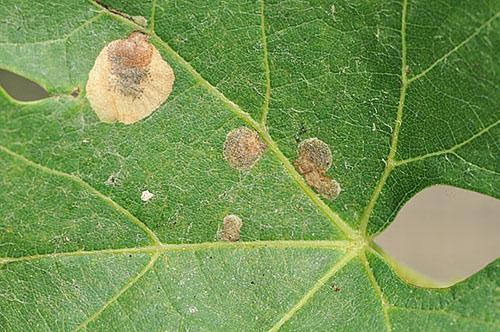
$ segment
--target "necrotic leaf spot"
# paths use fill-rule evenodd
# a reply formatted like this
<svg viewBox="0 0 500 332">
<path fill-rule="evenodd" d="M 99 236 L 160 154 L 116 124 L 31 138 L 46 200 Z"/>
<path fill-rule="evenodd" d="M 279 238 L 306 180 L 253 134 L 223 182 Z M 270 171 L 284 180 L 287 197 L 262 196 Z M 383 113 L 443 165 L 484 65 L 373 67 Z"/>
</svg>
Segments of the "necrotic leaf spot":
<svg viewBox="0 0 500 332">
<path fill-rule="evenodd" d="M 152 199 L 155 195 L 149 191 L 147 190 L 143 191 L 142 190 L 141 196 L 141 200 L 144 202 L 146 202 Z"/>
<path fill-rule="evenodd" d="M 316 138 L 310 138 L 301 142 L 298 147 L 298 157 L 295 163 L 295 165 L 300 173 L 303 174 L 307 184 L 314 188 L 319 194 L 328 199 L 335 199 L 340 193 L 341 189 L 340 185 L 336 180 L 332 179 L 325 174 L 332 164 L 332 154 L 329 146 L 324 142 Z"/>
<path fill-rule="evenodd" d="M 317 171 L 313 171 L 304 175 L 307 183 L 312 187 L 320 194 L 324 197 L 328 199 L 334 199 L 340 194 L 341 190 L 340 184 L 335 180 Z"/>
<path fill-rule="evenodd" d="M 172 69 L 168 63 L 164 61 L 156 48 L 148 42 L 148 36 L 138 32 L 134 32 L 126 39 L 113 41 L 104 47 L 96 59 L 94 66 L 90 72 L 86 88 L 87 92 L 87 97 L 93 109 L 101 121 L 109 123 L 116 122 L 121 122 L 125 124 L 131 124 L 148 116 L 153 112 L 167 99 L 171 92 L 175 77 Z"/>
<path fill-rule="evenodd" d="M 322 141 L 317 138 L 311 138 L 303 141 L 299 144 L 298 149 L 298 158 L 296 164 L 299 169 L 303 174 L 315 170 L 325 172 L 331 167 L 332 163 L 332 154 L 330 148 L 326 143 Z"/>
<path fill-rule="evenodd" d="M 265 144 L 259 136 L 258 133 L 246 127 L 241 127 L 230 131 L 227 135 L 224 145 L 224 156 L 226 160 L 233 168 L 244 171 L 251 169 L 255 165 L 262 155 L 265 150 L 266 146 Z"/>
<path fill-rule="evenodd" d="M 237 216 L 232 214 L 226 216 L 223 221 L 223 224 L 222 239 L 226 241 L 234 242 L 239 241 L 240 237 L 240 230 L 243 223 L 242 220 Z"/>
</svg>

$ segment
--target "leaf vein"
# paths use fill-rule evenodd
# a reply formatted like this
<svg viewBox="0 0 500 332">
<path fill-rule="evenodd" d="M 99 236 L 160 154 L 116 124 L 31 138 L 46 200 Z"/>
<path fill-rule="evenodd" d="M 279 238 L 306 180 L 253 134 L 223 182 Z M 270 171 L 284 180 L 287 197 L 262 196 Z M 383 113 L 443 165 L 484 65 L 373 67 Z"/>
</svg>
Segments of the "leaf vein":
<svg viewBox="0 0 500 332">
<path fill-rule="evenodd" d="M 150 26 L 150 32 L 153 33 L 154 33 L 155 19 L 157 4 L 157 0 L 153 0 L 151 8 Z"/>
<path fill-rule="evenodd" d="M 160 254 L 156 254 L 152 256 L 152 257 L 143 269 L 136 275 L 132 278 L 117 292 L 97 311 L 83 322 L 79 326 L 74 329 L 74 331 L 83 330 L 87 327 L 89 323 L 93 322 L 109 307 L 118 300 L 118 298 L 139 281 L 154 265 Z"/>
<path fill-rule="evenodd" d="M 352 250 L 345 255 L 330 268 L 304 295 L 289 311 L 285 313 L 283 317 L 268 331 L 271 332 L 275 332 L 281 329 L 282 326 L 288 321 L 313 298 L 316 293 L 325 285 L 327 281 L 355 257 L 359 254 L 357 250 Z"/>
<path fill-rule="evenodd" d="M 47 167 L 28 159 L 25 157 L 11 150 L 4 146 L 0 145 L 0 150 L 13 158 L 22 162 L 29 166 L 48 174 L 61 177 L 72 181 L 80 185 L 80 186 L 96 196 L 120 213 L 137 226 L 147 235 L 153 244 L 160 245 L 161 242 L 155 233 L 145 224 L 126 209 L 114 201 L 109 197 L 105 195 L 83 180 L 78 176 L 53 169 Z"/>
<path fill-rule="evenodd" d="M 500 122 L 498 119 L 497 121 L 485 127 L 467 139 L 449 148 L 443 150 L 431 152 L 423 155 L 409 158 L 402 160 L 393 161 L 395 166 L 399 166 L 413 162 L 423 160 L 432 157 L 450 153 L 453 153 L 460 148 L 468 144 L 477 138 L 488 132 L 493 128 L 497 126 Z"/>
<path fill-rule="evenodd" d="M 100 12 L 89 19 L 85 21 L 74 29 L 69 32 L 65 35 L 60 38 L 48 40 L 31 42 L 26 43 L 4 42 L 0 42 L 0 45 L 39 45 L 50 44 L 60 42 L 66 42 L 72 35 L 98 19 L 102 16 L 103 16 L 104 12 L 100 10 Z"/>
<path fill-rule="evenodd" d="M 260 124 L 264 127 L 266 126 L 267 116 L 269 111 L 269 107 L 271 90 L 270 70 L 269 63 L 269 58 L 267 38 L 265 28 L 266 30 L 265 21 L 265 0 L 260 0 L 261 34 L 262 43 L 263 51 L 263 63 L 265 78 L 265 94 L 262 109 L 261 119 Z"/>
<path fill-rule="evenodd" d="M 401 18 L 401 84 L 399 101 L 392 135 L 390 148 L 383 173 L 377 184 L 363 213 L 360 220 L 360 229 L 362 234 L 366 235 L 367 231 L 368 222 L 379 196 L 386 181 L 394 167 L 394 158 L 396 154 L 400 129 L 401 127 L 407 89 L 409 84 L 407 76 L 407 44 L 406 37 L 408 0 L 403 0 Z"/>
<path fill-rule="evenodd" d="M 450 50 L 441 57 L 431 64 L 431 65 L 421 72 L 412 77 L 408 80 L 410 84 L 411 83 L 426 75 L 430 71 L 436 66 L 440 63 L 447 59 L 449 56 L 457 51 L 475 37 L 486 27 L 493 21 L 500 16 L 500 12 L 498 12 L 482 24 L 471 34 L 465 39 Z"/>
<path fill-rule="evenodd" d="M 388 309 L 389 304 L 375 277 L 372 269 L 366 257 L 365 253 L 361 254 L 361 259 L 373 289 L 377 294 L 380 299 L 382 309 L 384 317 L 384 320 L 387 332 L 392 332 L 392 326 Z"/>
<path fill-rule="evenodd" d="M 162 47 L 169 54 L 195 78 L 200 85 L 206 88 L 209 92 L 220 100 L 226 105 L 227 109 L 235 114 L 251 127 L 256 130 L 276 157 L 283 165 L 286 171 L 317 207 L 331 222 L 350 238 L 359 238 L 357 231 L 353 230 L 344 220 L 319 198 L 319 196 L 306 184 L 304 180 L 287 158 L 282 152 L 264 127 L 258 122 L 253 119 L 248 113 L 243 110 L 198 73 L 182 56 L 169 46 L 166 42 L 153 32 L 152 36 Z M 138 29 L 143 31 L 144 29 L 135 23 L 101 6 L 93 1 L 90 1 L 96 6 L 102 9 L 106 14 L 116 18 Z"/>
<path fill-rule="evenodd" d="M 187 244 L 165 244 L 149 246 L 126 248 L 112 248 L 96 250 L 49 253 L 18 257 L 0 257 L 0 264 L 5 264 L 17 262 L 40 260 L 41 259 L 53 259 L 61 257 L 68 257 L 129 254 L 154 253 L 172 252 L 179 251 L 183 252 L 188 251 L 210 250 L 217 249 L 261 249 L 265 248 L 282 249 L 324 249 L 341 250 L 346 251 L 354 245 L 349 241 L 337 240 L 334 241 L 326 240 L 309 241 L 305 240 L 293 240 L 289 241 L 283 240 L 272 240 L 270 241 L 260 241 L 238 242 L 234 243 L 230 242 L 210 242 Z"/>
</svg>

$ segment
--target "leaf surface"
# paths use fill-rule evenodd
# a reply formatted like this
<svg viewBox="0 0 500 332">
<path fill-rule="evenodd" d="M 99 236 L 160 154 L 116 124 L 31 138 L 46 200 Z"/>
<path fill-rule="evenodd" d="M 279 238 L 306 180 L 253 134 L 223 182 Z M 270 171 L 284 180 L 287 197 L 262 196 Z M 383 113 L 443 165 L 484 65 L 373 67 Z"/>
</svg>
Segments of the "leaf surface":
<svg viewBox="0 0 500 332">
<path fill-rule="evenodd" d="M 500 7 L 497 1 L 456 2 L 452 1 L 240 1 L 195 3 L 187 1 L 4 1 L 0 5 L 0 67 L 27 77 L 45 87 L 52 97 L 34 102 L 19 102 L 0 90 L 0 327 L 4 330 L 330 330 L 457 330 L 498 331 L 500 316 L 494 308 L 498 294 L 498 261 L 465 281 L 445 289 L 420 288 L 408 284 L 395 265 L 370 240 L 388 225 L 404 203 L 416 193 L 431 184 L 449 184 L 500 197 L 499 91 Z M 160 109 L 144 120 L 129 126 L 100 123 L 86 99 L 84 88 L 97 55 L 111 40 L 124 39 L 134 30 L 145 31 L 177 76 L 172 94 Z M 334 164 L 327 174 L 339 182 L 343 190 L 336 200 L 323 200 L 294 168 L 298 142 L 313 136 L 330 145 Z M 259 162 L 249 171 L 236 171 L 224 160 L 223 147 L 227 132 L 243 125 L 257 131 L 268 147 Z M 234 213 L 243 220 L 240 243 L 219 241 L 223 218 Z M 155 194 L 149 201 L 140 200 L 142 191 Z"/>
</svg>

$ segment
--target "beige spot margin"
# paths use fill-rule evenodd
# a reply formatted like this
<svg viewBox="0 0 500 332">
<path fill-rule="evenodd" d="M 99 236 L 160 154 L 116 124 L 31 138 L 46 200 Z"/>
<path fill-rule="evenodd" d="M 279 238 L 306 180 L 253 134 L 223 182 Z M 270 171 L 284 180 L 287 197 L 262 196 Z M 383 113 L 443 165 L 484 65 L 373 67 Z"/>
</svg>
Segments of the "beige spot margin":
<svg viewBox="0 0 500 332">
<path fill-rule="evenodd" d="M 316 138 L 310 138 L 301 142 L 298 147 L 298 157 L 294 164 L 300 173 L 303 174 L 307 184 L 315 189 L 319 194 L 328 199 L 334 199 L 340 194 L 341 190 L 340 184 L 334 179 L 332 179 L 325 174 L 332 165 L 332 154 L 329 146 L 324 142 Z"/>
<path fill-rule="evenodd" d="M 148 35 L 138 32 L 134 32 L 126 39 L 113 41 L 104 47 L 96 59 L 94 66 L 90 72 L 86 87 L 87 97 L 91 106 L 101 121 L 107 123 L 120 122 L 126 124 L 132 124 L 151 115 L 167 99 L 171 92 L 175 78 L 174 72 L 168 63 L 164 61 L 156 48 L 148 42 Z"/>
</svg>

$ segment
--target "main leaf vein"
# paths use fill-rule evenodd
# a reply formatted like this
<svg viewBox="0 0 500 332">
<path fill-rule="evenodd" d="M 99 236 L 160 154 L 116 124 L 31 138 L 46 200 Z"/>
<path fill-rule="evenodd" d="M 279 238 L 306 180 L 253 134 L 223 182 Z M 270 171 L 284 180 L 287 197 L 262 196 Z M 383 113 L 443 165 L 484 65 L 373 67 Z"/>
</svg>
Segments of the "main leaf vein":
<svg viewBox="0 0 500 332">
<path fill-rule="evenodd" d="M 152 244 L 159 245 L 161 244 L 161 242 L 155 233 L 150 228 L 131 213 L 113 200 L 99 191 L 76 175 L 70 174 L 47 167 L 37 163 L 11 150 L 4 146 L 0 145 L 0 151 L 1 151 L 17 160 L 22 162 L 29 166 L 37 169 L 45 173 L 64 178 L 76 183 L 106 203 L 114 209 L 123 215 L 134 224 L 140 228 L 151 240 Z"/>
<path fill-rule="evenodd" d="M 210 242 L 187 244 L 165 244 L 150 246 L 126 248 L 111 248 L 107 249 L 83 251 L 61 252 L 34 255 L 18 257 L 0 257 L 0 264 L 48 259 L 54 259 L 62 257 L 94 256 L 101 255 L 111 255 L 151 253 L 158 253 L 178 251 L 192 251 L 222 249 L 260 249 L 264 248 L 289 249 L 301 249 L 301 248 L 342 250 L 346 251 L 352 247 L 352 243 L 349 241 L 336 240 L 338 241 L 320 240 L 316 241 L 300 240 L 276 240 L 274 241 L 259 241 L 237 242 L 235 243 L 222 241 L 218 242 Z"/>
</svg>

